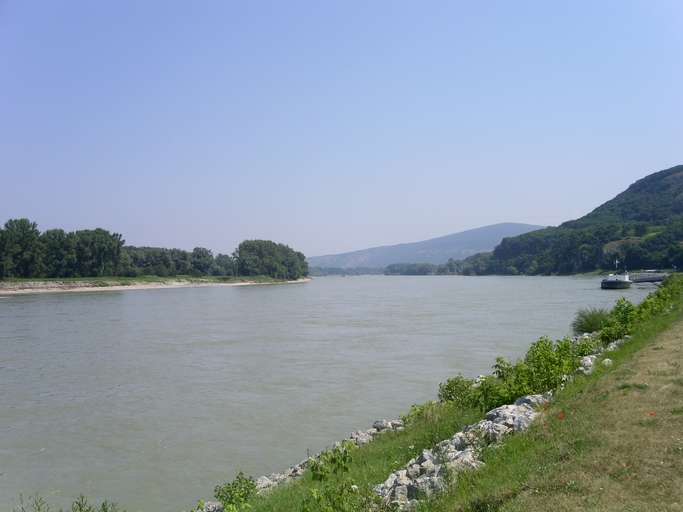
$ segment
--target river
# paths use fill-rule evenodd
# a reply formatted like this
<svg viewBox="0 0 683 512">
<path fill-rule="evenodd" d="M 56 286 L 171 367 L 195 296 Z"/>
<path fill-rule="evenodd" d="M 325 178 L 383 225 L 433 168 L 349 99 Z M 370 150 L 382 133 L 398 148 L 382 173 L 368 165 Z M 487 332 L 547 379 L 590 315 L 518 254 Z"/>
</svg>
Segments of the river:
<svg viewBox="0 0 683 512">
<path fill-rule="evenodd" d="M 630 290 L 602 291 L 596 277 L 407 277 L 361 276 L 317 278 L 310 283 L 278 286 L 220 287 L 26 295 L 0 298 L 0 510 L 12 509 L 20 494 L 39 493 L 62 507 L 80 492 L 96 499 L 112 498 L 131 512 L 174 512 L 191 507 L 199 497 L 210 498 L 215 484 L 232 478 L 239 469 L 256 476 L 282 470 L 355 430 L 368 428 L 374 419 L 397 417 L 413 404 L 436 398 L 438 383 L 459 372 L 469 376 L 488 372 L 497 355 L 517 358 L 542 334 L 560 338 L 570 332 L 570 324 L 577 309 L 587 306 L 611 307 L 620 295 L 639 302 L 654 286 L 637 284 Z"/>
</svg>

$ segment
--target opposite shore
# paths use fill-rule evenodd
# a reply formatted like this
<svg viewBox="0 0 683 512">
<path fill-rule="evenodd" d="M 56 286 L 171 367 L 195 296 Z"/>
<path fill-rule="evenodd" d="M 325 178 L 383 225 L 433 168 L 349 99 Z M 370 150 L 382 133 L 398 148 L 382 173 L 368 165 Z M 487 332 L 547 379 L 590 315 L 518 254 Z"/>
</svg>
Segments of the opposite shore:
<svg viewBox="0 0 683 512">
<path fill-rule="evenodd" d="M 0 281 L 0 297 L 7 296 L 44 293 L 72 293 L 85 292 L 141 290 L 173 288 L 232 286 L 245 286 L 291 284 L 298 284 L 312 281 L 309 277 L 292 280 L 280 280 L 262 276 L 252 276 L 240 278 L 208 277 L 172 277 L 167 278 L 151 276 L 137 278 L 115 277 L 91 278 L 54 279 L 36 279 Z"/>
</svg>

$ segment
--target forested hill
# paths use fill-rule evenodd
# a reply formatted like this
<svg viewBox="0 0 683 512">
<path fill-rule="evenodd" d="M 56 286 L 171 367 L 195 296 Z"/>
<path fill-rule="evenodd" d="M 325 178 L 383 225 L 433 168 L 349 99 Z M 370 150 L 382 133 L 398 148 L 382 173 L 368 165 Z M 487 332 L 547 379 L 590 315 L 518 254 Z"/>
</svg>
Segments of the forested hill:
<svg viewBox="0 0 683 512">
<path fill-rule="evenodd" d="M 616 258 L 630 269 L 683 267 L 683 164 L 650 175 L 634 183 L 626 190 L 580 219 L 566 222 L 557 227 L 548 228 L 519 236 L 504 239 L 491 253 L 475 255 L 459 263 L 459 271 L 466 274 L 518 274 L 568 274 L 613 268 Z"/>
<path fill-rule="evenodd" d="M 312 257 L 308 259 L 310 266 L 343 269 L 360 267 L 373 268 L 382 268 L 395 263 L 420 263 L 443 264 L 450 259 L 461 259 L 479 252 L 492 250 L 504 237 L 513 236 L 542 228 L 539 226 L 515 223 L 500 223 L 418 242 L 377 247 L 340 254 Z"/>
<path fill-rule="evenodd" d="M 121 276 L 133 277 L 151 275 L 163 277 L 183 275 L 200 276 L 266 276 L 276 279 L 297 279 L 308 275 L 308 265 L 304 255 L 285 245 L 266 240 L 244 240 L 231 255 L 223 254 L 214 255 L 208 248 L 197 247 L 190 251 L 162 248 L 125 246 L 121 235 L 103 229 L 81 230 L 68 233 L 61 229 L 51 229 L 41 233 L 36 224 L 28 219 L 9 219 L 0 230 L 0 278 L 55 278 Z"/>
</svg>

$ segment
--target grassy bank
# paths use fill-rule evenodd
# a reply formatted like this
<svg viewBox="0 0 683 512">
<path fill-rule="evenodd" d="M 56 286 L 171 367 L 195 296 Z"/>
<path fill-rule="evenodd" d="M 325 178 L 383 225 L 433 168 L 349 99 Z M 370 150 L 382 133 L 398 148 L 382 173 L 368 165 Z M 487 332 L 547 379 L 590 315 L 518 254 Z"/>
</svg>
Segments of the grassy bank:
<svg viewBox="0 0 683 512">
<path fill-rule="evenodd" d="M 542 420 L 527 433 L 510 438 L 504 445 L 490 450 L 484 454 L 486 466 L 479 471 L 460 475 L 447 494 L 422 505 L 420 510 L 434 512 L 545 511 L 551 508 L 556 511 L 603 510 L 607 511 L 680 510 L 683 505 L 683 377 L 683 312 L 681 297 L 677 297 L 670 312 L 653 318 L 637 326 L 629 343 L 609 355 L 615 364 L 610 368 L 600 367 L 592 376 L 579 378 L 558 393 Z"/>
</svg>

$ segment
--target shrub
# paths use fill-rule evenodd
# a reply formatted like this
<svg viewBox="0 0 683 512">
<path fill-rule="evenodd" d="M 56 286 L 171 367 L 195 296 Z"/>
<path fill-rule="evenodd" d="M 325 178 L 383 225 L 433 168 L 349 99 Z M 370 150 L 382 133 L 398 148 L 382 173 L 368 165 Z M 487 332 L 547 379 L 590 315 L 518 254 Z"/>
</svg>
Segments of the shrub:
<svg viewBox="0 0 683 512">
<path fill-rule="evenodd" d="M 578 311 L 572 325 L 574 334 L 593 333 L 601 330 L 608 322 L 610 313 L 606 309 L 600 308 L 585 308 Z"/>
<path fill-rule="evenodd" d="M 596 353 L 599 347 L 600 343 L 599 337 L 592 337 L 588 338 L 582 338 L 577 341 L 575 345 L 575 352 L 577 357 L 581 357 L 589 355 Z"/>
<path fill-rule="evenodd" d="M 547 337 L 543 337 L 532 344 L 525 357 L 525 362 L 529 369 L 529 383 L 530 387 L 533 392 L 543 392 L 555 388 L 562 381 L 562 376 L 573 371 L 572 364 L 573 355 L 565 340 L 555 343 Z"/>
<path fill-rule="evenodd" d="M 346 441 L 332 449 L 322 453 L 319 458 L 311 461 L 310 468 L 313 480 L 320 481 L 325 481 L 332 475 L 339 475 L 348 472 L 349 465 L 352 460 L 352 453 L 357 447 L 354 443 Z"/>
<path fill-rule="evenodd" d="M 561 384 L 565 375 L 573 373 L 577 368 L 579 354 L 584 355 L 589 348 L 588 342 L 580 345 L 567 338 L 554 342 L 545 336 L 531 345 L 523 360 L 514 364 L 502 358 L 496 359 L 493 375 L 479 379 L 476 383 L 461 376 L 455 377 L 441 384 L 439 390 L 439 398 L 443 401 L 454 402 L 461 406 L 477 408 L 487 410 L 513 401 L 520 396 L 533 393 L 542 393 L 555 388 Z"/>
<path fill-rule="evenodd" d="M 623 297 L 618 300 L 611 313 L 612 317 L 621 325 L 626 334 L 632 332 L 633 326 L 636 319 L 636 307 L 629 301 Z"/>
<path fill-rule="evenodd" d="M 222 503 L 226 512 L 236 512 L 248 508 L 248 502 L 252 497 L 256 495 L 256 485 L 254 479 L 246 476 L 240 471 L 235 479 L 231 482 L 216 486 L 214 490 L 214 497 Z"/>
<path fill-rule="evenodd" d="M 620 298 L 610 313 L 606 324 L 600 332 L 600 340 L 605 344 L 621 338 L 626 335 L 631 333 L 634 325 L 639 316 L 637 308 L 625 298 Z"/>
<path fill-rule="evenodd" d="M 479 380 L 476 386 L 472 387 L 469 397 L 470 402 L 469 405 L 484 410 L 490 409 L 505 404 L 507 397 L 503 381 L 493 376 L 487 376 Z"/>
<path fill-rule="evenodd" d="M 464 406 L 471 402 L 471 393 L 473 381 L 460 375 L 457 376 L 446 381 L 447 382 L 439 384 L 439 390 L 438 394 L 439 400 L 453 402 Z"/>
</svg>

